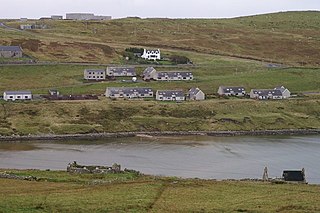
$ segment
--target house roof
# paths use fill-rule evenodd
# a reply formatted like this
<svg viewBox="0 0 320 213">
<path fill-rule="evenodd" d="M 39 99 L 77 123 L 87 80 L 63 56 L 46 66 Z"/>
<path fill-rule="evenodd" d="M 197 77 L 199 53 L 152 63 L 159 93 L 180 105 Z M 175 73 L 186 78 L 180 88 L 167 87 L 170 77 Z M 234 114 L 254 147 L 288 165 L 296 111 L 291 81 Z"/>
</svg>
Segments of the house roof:
<svg viewBox="0 0 320 213">
<path fill-rule="evenodd" d="M 245 89 L 244 87 L 232 86 L 220 86 L 220 87 L 224 93 L 228 93 L 233 92 L 240 93 L 246 90 Z"/>
<path fill-rule="evenodd" d="M 198 88 L 192 88 L 188 91 L 188 95 L 192 96 L 196 95 L 200 92 L 202 91 Z"/>
<path fill-rule="evenodd" d="M 16 46 L 0 46 L 0 51 L 22 51 L 21 48 L 22 47 Z"/>
<path fill-rule="evenodd" d="M 188 77 L 192 76 L 192 72 L 184 71 L 169 71 L 165 72 L 159 72 L 157 73 L 158 77 L 165 77 L 167 76 L 171 78 L 177 77 L 179 76 L 184 77 Z"/>
<path fill-rule="evenodd" d="M 160 95 L 165 96 L 163 97 L 168 97 L 177 96 L 184 97 L 184 92 L 181 90 L 159 90 L 156 92 Z"/>
<path fill-rule="evenodd" d="M 274 90 L 280 90 L 282 93 L 287 89 L 283 86 L 276 86 L 278 87 L 274 88 Z"/>
<path fill-rule="evenodd" d="M 121 73 L 125 72 L 129 73 L 136 74 L 135 69 L 134 67 L 108 67 L 108 70 L 113 71 L 115 73 Z"/>
<path fill-rule="evenodd" d="M 149 52 L 160 53 L 160 49 L 146 49 L 144 50 L 148 53 Z"/>
<path fill-rule="evenodd" d="M 274 89 L 275 90 L 269 89 L 252 89 L 253 94 L 258 94 L 260 96 L 282 96 L 282 92 L 280 90 Z"/>
<path fill-rule="evenodd" d="M 114 94 L 124 93 L 125 94 L 132 94 L 136 93 L 143 94 L 150 94 L 148 93 L 153 92 L 152 88 L 138 87 L 108 87 L 107 90 L 109 90 L 111 95 Z"/>
<path fill-rule="evenodd" d="M 155 68 L 151 67 L 147 67 L 143 72 L 143 75 L 147 75 L 154 71 L 156 71 Z"/>
<path fill-rule="evenodd" d="M 7 94 L 5 95 L 31 95 L 32 94 L 31 91 L 7 91 L 3 92 Z"/>
<path fill-rule="evenodd" d="M 85 69 L 85 72 L 95 72 L 93 73 L 101 72 L 105 72 L 105 70 L 103 69 Z"/>
</svg>

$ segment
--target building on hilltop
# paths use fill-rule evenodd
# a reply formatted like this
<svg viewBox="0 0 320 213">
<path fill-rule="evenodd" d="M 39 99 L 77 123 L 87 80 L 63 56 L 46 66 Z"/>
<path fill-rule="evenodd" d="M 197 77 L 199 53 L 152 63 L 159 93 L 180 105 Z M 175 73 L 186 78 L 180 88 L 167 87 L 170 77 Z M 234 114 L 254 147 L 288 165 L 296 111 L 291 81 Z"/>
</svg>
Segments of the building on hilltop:
<svg viewBox="0 0 320 213">
<path fill-rule="evenodd" d="M 21 58 L 23 54 L 22 51 L 21 47 L 19 46 L 0 46 L 0 58 Z"/>
<path fill-rule="evenodd" d="M 67 13 L 66 15 L 66 19 L 71 20 L 110 20 L 113 18 L 110 16 L 96 16 L 92 13 Z"/>
<path fill-rule="evenodd" d="M 52 15 L 51 18 L 53 20 L 62 20 L 63 18 L 63 16 L 59 15 Z"/>
</svg>

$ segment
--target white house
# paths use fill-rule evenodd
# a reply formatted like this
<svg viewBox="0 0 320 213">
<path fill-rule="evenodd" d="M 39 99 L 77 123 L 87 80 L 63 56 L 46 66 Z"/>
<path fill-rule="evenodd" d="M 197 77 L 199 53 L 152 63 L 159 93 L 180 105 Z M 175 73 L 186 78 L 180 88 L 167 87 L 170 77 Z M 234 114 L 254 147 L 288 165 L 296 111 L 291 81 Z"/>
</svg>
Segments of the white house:
<svg viewBox="0 0 320 213">
<path fill-rule="evenodd" d="M 9 101 L 9 100 L 13 101 L 18 100 L 30 100 L 32 99 L 32 95 L 31 91 L 5 91 L 3 94 L 3 98 L 5 101 Z"/>
<path fill-rule="evenodd" d="M 143 72 L 142 76 L 143 80 L 148 81 L 156 78 L 157 73 L 156 69 L 155 69 L 152 67 L 147 67 Z"/>
<path fill-rule="evenodd" d="M 284 99 L 289 98 L 291 96 L 291 92 L 286 88 L 283 86 L 279 86 L 273 89 L 276 90 L 280 90 Z"/>
<path fill-rule="evenodd" d="M 142 58 L 149 60 L 160 60 L 161 58 L 161 56 L 160 49 L 154 50 L 150 50 L 144 49 L 144 51 L 141 57 Z"/>
<path fill-rule="evenodd" d="M 189 100 L 203 100 L 205 99 L 205 95 L 203 91 L 202 91 L 198 88 L 192 88 L 188 91 L 187 96 Z"/>
</svg>

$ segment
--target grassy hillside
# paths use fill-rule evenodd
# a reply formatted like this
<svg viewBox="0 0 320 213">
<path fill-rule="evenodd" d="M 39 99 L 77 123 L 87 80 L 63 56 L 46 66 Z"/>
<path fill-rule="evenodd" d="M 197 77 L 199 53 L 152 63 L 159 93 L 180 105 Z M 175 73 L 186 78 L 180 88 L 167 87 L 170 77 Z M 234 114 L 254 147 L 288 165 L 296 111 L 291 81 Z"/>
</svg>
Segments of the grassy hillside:
<svg viewBox="0 0 320 213">
<path fill-rule="evenodd" d="M 121 61 L 121 53 L 126 47 L 137 46 L 161 48 L 165 52 L 172 49 L 214 54 L 258 59 L 294 65 L 304 65 L 319 66 L 320 50 L 320 12 L 288 12 L 230 19 L 146 19 L 130 18 L 99 22 L 93 21 L 37 21 L 48 25 L 49 29 L 19 32 L 10 30 L 0 29 L 0 44 L 21 44 L 26 53 L 40 60 L 59 61 L 73 61 L 82 62 L 87 61 L 108 63 Z M 18 27 L 20 23 L 4 20 L 6 24 L 13 27 Z"/>
<path fill-rule="evenodd" d="M 142 176 L 136 176 L 128 174 L 112 175 L 71 175 L 61 171 L 50 171 L 50 172 L 32 170 L 28 171 L 7 171 L 17 175 L 33 175 L 40 179 L 39 181 L 31 181 L 0 179 L 0 212 L 7 212 L 130 212 L 316 212 L 320 211 L 319 198 L 319 186 L 313 185 L 278 184 L 246 182 L 216 181 L 170 178 Z"/>
<path fill-rule="evenodd" d="M 302 99 L 278 101 L 261 101 L 241 99 L 214 99 L 201 102 L 187 102 L 178 104 L 166 102 L 162 103 L 154 101 L 112 101 L 104 98 L 99 101 L 75 102 L 41 102 L 37 101 L 22 103 L 10 103 L 1 102 L 0 111 L 0 135 L 7 135 L 16 134 L 20 135 L 37 134 L 62 134 L 85 133 L 108 132 L 141 131 L 198 131 L 227 130 L 254 130 L 277 129 L 318 129 L 320 126 L 320 97 L 316 97 Z"/>
</svg>

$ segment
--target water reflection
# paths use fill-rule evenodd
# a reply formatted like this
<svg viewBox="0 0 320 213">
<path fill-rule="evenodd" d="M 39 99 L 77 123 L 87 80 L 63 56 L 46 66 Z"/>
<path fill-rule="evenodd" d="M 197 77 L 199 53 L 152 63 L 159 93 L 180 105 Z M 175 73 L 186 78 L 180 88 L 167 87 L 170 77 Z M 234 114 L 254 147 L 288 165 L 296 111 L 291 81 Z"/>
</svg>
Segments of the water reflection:
<svg viewBox="0 0 320 213">
<path fill-rule="evenodd" d="M 76 161 L 86 164 L 110 165 L 115 162 L 119 163 L 124 167 L 135 169 L 148 174 L 188 177 L 194 177 L 216 179 L 237 178 L 261 178 L 264 166 L 268 166 L 270 177 L 280 177 L 282 170 L 306 168 L 307 180 L 312 183 L 320 183 L 319 159 L 320 141 L 319 136 L 297 137 L 222 137 L 194 136 L 192 137 L 142 137 L 107 139 L 101 140 L 41 141 L 14 143 L 0 143 L 0 168 L 15 168 L 22 169 L 26 168 L 49 169 L 65 169 L 68 162 Z"/>
</svg>

